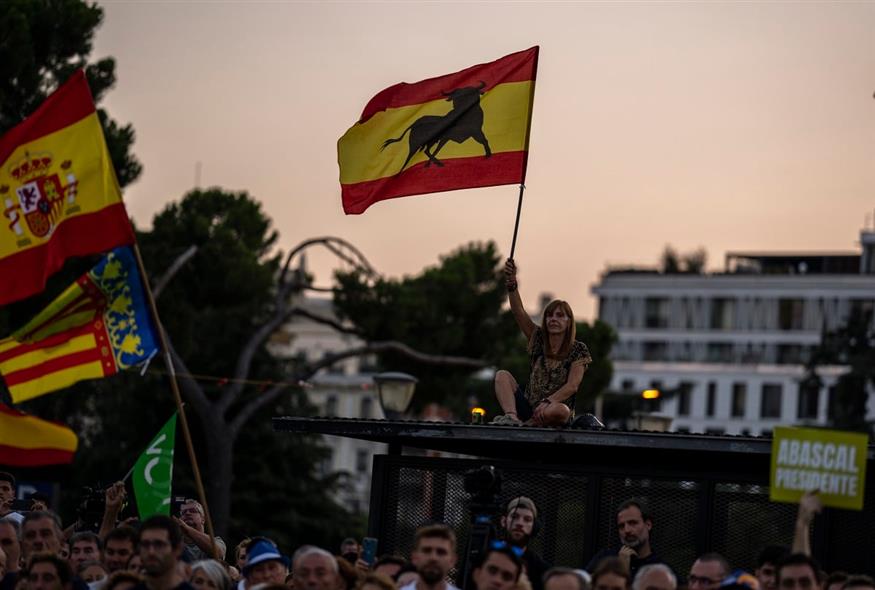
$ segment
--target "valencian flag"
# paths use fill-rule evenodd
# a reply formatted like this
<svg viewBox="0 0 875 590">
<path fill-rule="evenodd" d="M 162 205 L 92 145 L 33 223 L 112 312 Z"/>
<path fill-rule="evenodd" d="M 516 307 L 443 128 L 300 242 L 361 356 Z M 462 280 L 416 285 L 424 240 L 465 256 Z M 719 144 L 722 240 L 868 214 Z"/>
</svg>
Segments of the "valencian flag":
<svg viewBox="0 0 875 590">
<path fill-rule="evenodd" d="M 0 403 L 0 465 L 23 467 L 32 467 L 71 463 L 79 441 L 74 432 L 65 426 L 28 415 Z"/>
<path fill-rule="evenodd" d="M 0 305 L 24 298 L 43 290 L 47 277 L 60 268 L 66 258 L 102 252 L 119 245 L 134 243 L 134 238 L 84 72 L 79 70 L 44 102 L 33 114 L 0 138 L 0 279 Z"/>
<path fill-rule="evenodd" d="M 129 247 L 120 247 L 107 254 L 98 264 L 69 287 L 34 318 L 6 339 L 0 340 L 0 372 L 11 394 L 13 402 L 17 403 L 70 385 L 81 380 L 106 377 L 149 359 L 157 350 L 155 331 L 147 309 L 145 297 L 134 255 Z"/>
<path fill-rule="evenodd" d="M 375 202 L 403 196 L 477 187 L 524 183 L 526 171 L 529 133 L 539 48 L 533 47 L 489 63 L 473 66 L 459 72 L 414 83 L 400 83 L 378 93 L 366 106 L 359 121 L 338 140 L 338 156 L 343 207 L 346 214 L 360 214 Z"/>
<path fill-rule="evenodd" d="M 132 471 L 133 485 L 138 512 L 141 519 L 145 519 L 155 514 L 169 515 L 170 511 L 173 463 L 177 415 L 175 412 L 138 459 Z"/>
</svg>

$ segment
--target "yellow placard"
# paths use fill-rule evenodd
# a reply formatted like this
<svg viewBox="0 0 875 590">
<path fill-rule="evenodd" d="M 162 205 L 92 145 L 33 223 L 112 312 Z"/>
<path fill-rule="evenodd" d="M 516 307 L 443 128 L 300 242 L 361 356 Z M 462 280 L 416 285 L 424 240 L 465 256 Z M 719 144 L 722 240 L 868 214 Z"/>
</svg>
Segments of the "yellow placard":
<svg viewBox="0 0 875 590">
<path fill-rule="evenodd" d="M 782 502 L 798 502 L 804 492 L 816 490 L 822 503 L 826 506 L 859 510 L 863 508 L 868 436 L 864 434 L 833 430 L 787 427 L 775 427 L 773 437 L 770 479 L 770 500 Z"/>
</svg>

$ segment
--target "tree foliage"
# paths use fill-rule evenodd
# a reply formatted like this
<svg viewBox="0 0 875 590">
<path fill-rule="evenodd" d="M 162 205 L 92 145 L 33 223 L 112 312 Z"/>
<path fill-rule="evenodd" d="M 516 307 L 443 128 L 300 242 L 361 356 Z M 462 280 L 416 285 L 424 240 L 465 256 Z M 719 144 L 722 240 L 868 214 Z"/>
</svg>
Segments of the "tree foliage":
<svg viewBox="0 0 875 590">
<path fill-rule="evenodd" d="M 834 331 L 824 333 L 820 343 L 814 350 L 807 364 L 808 380 L 819 389 L 822 382 L 817 372 L 818 367 L 824 365 L 836 365 L 847 366 L 849 370 L 838 377 L 835 385 L 834 396 L 830 401 L 831 426 L 840 429 L 866 431 L 871 430 L 871 424 L 866 422 L 868 393 L 867 388 L 875 386 L 875 329 L 872 310 L 853 309 L 845 325 Z"/>
<path fill-rule="evenodd" d="M 153 282 L 188 246 L 198 245 L 197 253 L 166 287 L 158 302 L 162 322 L 187 370 L 199 377 L 194 381 L 181 373 L 182 391 L 196 383 L 204 395 L 204 404 L 191 403 L 186 405 L 196 453 L 218 530 L 231 542 L 245 535 L 266 534 L 290 549 L 305 541 L 334 546 L 343 536 L 357 532 L 354 516 L 333 501 L 330 492 L 341 484 L 337 475 L 323 474 L 319 468 L 327 453 L 317 438 L 274 433 L 270 419 L 277 415 L 306 415 L 312 411 L 298 389 L 286 390 L 268 403 L 256 409 L 238 432 L 229 431 L 229 420 L 254 407 L 266 393 L 260 385 L 243 385 L 241 395 L 224 413 L 216 404 L 232 385 L 209 377 L 233 377 L 243 343 L 268 320 L 274 305 L 279 256 L 273 249 L 277 236 L 260 205 L 245 193 L 212 189 L 193 191 L 155 216 L 152 232 L 138 234 L 142 252 Z M 76 490 L 85 485 L 105 484 L 122 477 L 175 408 L 164 366 L 157 358 L 144 378 L 132 371 L 103 380 L 88 381 L 20 405 L 24 411 L 69 424 L 81 437 L 73 468 L 62 475 L 66 502 L 62 512 L 68 522 L 75 515 Z M 255 380 L 282 380 L 287 377 L 281 362 L 268 354 L 262 344 L 256 350 L 246 377 Z M 196 493 L 189 460 L 180 434 L 175 455 L 174 493 L 192 497 Z M 220 511 L 222 495 L 226 493 L 229 505 Z"/>
<path fill-rule="evenodd" d="M 440 264 L 426 269 L 418 275 L 401 279 L 379 279 L 373 284 L 359 273 L 339 273 L 334 298 L 339 314 L 354 324 L 364 340 L 395 339 L 426 352 L 480 358 L 494 366 L 510 370 L 522 384 L 527 381 L 529 366 L 525 340 L 510 313 L 505 307 L 506 297 L 500 256 L 494 242 L 468 244 L 441 258 Z M 492 414 L 498 411 L 491 380 L 479 380 L 473 377 L 471 369 L 426 366 L 396 354 L 385 354 L 380 357 L 381 369 L 407 371 L 420 379 L 414 405 L 420 408 L 428 402 L 439 402 L 463 416 L 471 396 Z M 609 384 L 613 370 L 608 355 L 616 336 L 608 325 L 597 321 L 591 326 L 585 323 L 578 324 L 578 337 L 590 347 L 595 362 L 585 378 L 577 402 L 585 404 Z"/>
<path fill-rule="evenodd" d="M 78 0 L 4 0 L 0 14 L 0 136 L 35 111 L 44 100 L 77 69 L 84 68 L 94 100 L 97 104 L 115 84 L 115 61 L 111 56 L 89 63 L 89 56 L 92 51 L 94 35 L 103 18 L 103 10 L 99 6 Z M 130 124 L 120 125 L 111 119 L 105 111 L 98 109 L 98 113 L 119 183 L 123 187 L 135 181 L 143 169 L 130 151 L 134 141 L 134 131 Z"/>
<path fill-rule="evenodd" d="M 666 245 L 660 257 L 660 271 L 666 274 L 702 274 L 705 270 L 707 259 L 707 253 L 705 249 L 701 247 L 687 253 L 681 254 L 671 245 Z"/>
</svg>

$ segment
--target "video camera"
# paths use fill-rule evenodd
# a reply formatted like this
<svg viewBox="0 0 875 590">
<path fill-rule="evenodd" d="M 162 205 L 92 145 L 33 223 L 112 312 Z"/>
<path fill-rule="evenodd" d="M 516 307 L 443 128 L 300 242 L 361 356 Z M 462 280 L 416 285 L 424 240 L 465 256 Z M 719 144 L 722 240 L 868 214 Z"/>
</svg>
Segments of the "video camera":
<svg viewBox="0 0 875 590">
<path fill-rule="evenodd" d="M 497 500 L 501 492 L 502 473 L 490 464 L 464 472 L 463 477 L 464 489 L 470 495 L 469 506 L 471 517 L 471 530 L 465 560 L 461 569 L 462 576 L 459 581 L 463 589 L 474 587 L 471 577 L 474 567 L 486 553 L 491 542 L 497 538 L 497 533 L 493 518 L 502 510 Z"/>
</svg>

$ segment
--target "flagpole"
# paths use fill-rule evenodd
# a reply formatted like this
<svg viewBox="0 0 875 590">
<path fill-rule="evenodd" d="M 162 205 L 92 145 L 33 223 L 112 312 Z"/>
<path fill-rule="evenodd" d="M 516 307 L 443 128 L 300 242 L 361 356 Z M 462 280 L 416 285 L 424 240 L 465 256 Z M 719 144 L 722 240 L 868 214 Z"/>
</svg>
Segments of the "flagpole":
<svg viewBox="0 0 875 590">
<path fill-rule="evenodd" d="M 513 236 L 509 259 L 513 261 L 514 257 L 515 247 L 517 238 L 523 198 L 523 193 L 525 188 L 525 184 L 520 184 L 520 187 L 517 210 Z"/>
<path fill-rule="evenodd" d="M 156 326 L 165 364 L 170 377 L 171 388 L 175 399 L 189 458 L 192 464 L 193 472 L 199 500 L 204 509 L 207 530 L 211 541 L 211 554 L 214 559 L 218 559 L 214 530 L 198 465 L 177 380 L 175 371 L 165 333 L 159 317 L 152 291 L 137 242 L 135 240 L 133 247 L 139 271 L 143 279 L 142 282 Z"/>
</svg>

